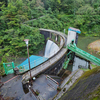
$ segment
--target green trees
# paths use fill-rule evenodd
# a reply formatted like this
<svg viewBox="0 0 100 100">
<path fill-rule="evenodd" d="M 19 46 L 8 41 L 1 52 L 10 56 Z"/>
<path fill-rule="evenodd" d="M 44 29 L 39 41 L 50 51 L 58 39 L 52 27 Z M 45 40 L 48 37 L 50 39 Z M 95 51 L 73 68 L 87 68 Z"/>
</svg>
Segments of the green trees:
<svg viewBox="0 0 100 100">
<path fill-rule="evenodd" d="M 0 2 L 0 59 L 2 62 L 8 60 L 8 58 L 22 55 L 22 56 L 26 54 L 27 53 L 25 47 L 26 46 L 24 42 L 22 41 L 26 38 L 30 39 L 29 43 L 30 53 L 31 54 L 38 52 L 42 47 L 44 43 L 44 39 L 42 35 L 39 34 L 39 32 L 38 28 L 45 28 L 60 31 L 64 32 L 63 31 L 65 28 L 66 30 L 66 34 L 69 27 L 73 27 L 78 28 L 82 31 L 82 34 L 80 35 L 91 36 L 100 36 L 100 0 L 7 0 L 2 0 L 2 2 Z M 34 28 L 30 28 L 24 25 L 23 26 L 23 22 L 27 21 L 34 18 L 38 18 L 38 19 L 31 22 L 28 22 L 27 25 L 29 25 L 33 27 Z M 43 16 L 44 14 L 44 17 L 43 18 L 39 18 L 37 17 Z"/>
<path fill-rule="evenodd" d="M 0 2 L 0 6 L 2 11 L 0 11 L 0 39 L 1 37 L 0 43 L 2 44 L 1 49 L 3 49 L 8 45 L 10 45 L 14 50 L 14 51 L 12 49 L 6 48 L 6 51 L 2 50 L 5 52 L 3 54 L 8 51 L 10 53 L 13 51 L 14 55 L 17 55 L 14 53 L 15 50 L 20 51 L 22 47 L 23 43 L 20 42 L 20 38 L 22 42 L 24 38 L 31 38 L 31 40 L 31 42 L 35 45 L 36 43 L 36 48 L 35 46 L 34 49 L 30 49 L 34 51 L 38 51 L 35 49 L 39 47 L 38 46 L 40 43 L 41 45 L 40 40 L 38 40 L 39 42 L 35 43 L 32 39 L 33 38 L 35 37 L 39 39 L 41 36 L 39 36 L 39 32 L 37 28 L 44 28 L 51 29 L 64 32 L 63 31 L 64 29 L 68 29 L 70 26 L 78 28 L 82 31 L 82 35 L 86 35 L 87 34 L 97 36 L 99 36 L 99 32 L 100 16 L 99 18 L 100 10 L 100 1 L 98 0 L 75 0 L 76 1 L 72 0 L 42 0 L 44 2 L 41 2 L 41 0 L 9 0 L 8 1 L 8 6 L 6 7 L 4 3 Z M 43 15 L 46 12 L 50 15 L 43 18 L 38 19 L 33 22 L 28 23 L 29 26 L 36 27 L 32 30 L 27 27 L 22 25 L 23 22 L 33 18 L 36 18 Z M 35 35 L 30 37 L 29 35 L 31 35 L 33 34 Z M 43 36 L 42 38 L 41 40 L 43 40 Z M 67 31 L 66 30 L 66 33 L 67 35 Z M 33 33 L 35 32 L 36 34 Z M 14 49 L 17 48 L 16 50 Z"/>
<path fill-rule="evenodd" d="M 96 13 L 93 7 L 92 8 L 89 4 L 85 4 L 87 5 L 80 7 L 76 13 L 76 14 L 83 15 L 95 15 Z"/>
<path fill-rule="evenodd" d="M 35 11 L 41 12 L 40 15 L 43 14 L 42 10 L 38 9 L 35 8 L 41 7 L 40 4 L 40 3 L 43 4 L 40 1 L 39 5 L 36 1 L 36 0 L 26 1 L 28 0 L 9 0 L 8 2 L 8 6 L 6 7 L 4 3 L 0 2 L 1 6 L 1 10 L 0 23 L 0 60 L 4 60 L 3 59 L 4 56 L 7 62 L 8 58 L 8 57 L 23 56 L 26 54 L 27 54 L 25 47 L 26 48 L 25 42 L 24 44 L 23 40 L 26 38 L 30 39 L 29 43 L 30 53 L 31 54 L 37 53 L 43 46 L 44 44 L 44 37 L 42 36 L 37 28 L 30 28 L 22 24 L 25 21 L 29 20 L 32 16 L 32 10 L 35 9 L 37 10 Z M 34 19 L 34 14 L 33 17 Z M 39 1 L 41 0 L 38 0 Z"/>
<path fill-rule="evenodd" d="M 26 23 L 29 25 L 36 28 L 42 28 L 55 30 L 59 31 L 63 31 L 63 23 L 57 19 L 54 15 L 48 15 L 46 16 L 45 16 L 42 18 L 29 22 L 31 23 Z"/>
</svg>

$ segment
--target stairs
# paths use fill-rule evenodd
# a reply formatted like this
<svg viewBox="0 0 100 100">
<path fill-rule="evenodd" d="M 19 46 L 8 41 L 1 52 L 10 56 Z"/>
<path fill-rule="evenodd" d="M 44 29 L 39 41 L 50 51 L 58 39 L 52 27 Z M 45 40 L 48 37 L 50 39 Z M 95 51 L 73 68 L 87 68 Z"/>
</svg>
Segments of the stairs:
<svg viewBox="0 0 100 100">
<path fill-rule="evenodd" d="M 100 59 L 95 57 L 95 56 L 92 55 L 80 49 L 76 46 L 76 44 L 69 43 L 71 44 L 67 45 L 67 48 L 72 51 L 76 53 L 78 55 L 90 61 L 99 66 L 100 66 Z"/>
</svg>

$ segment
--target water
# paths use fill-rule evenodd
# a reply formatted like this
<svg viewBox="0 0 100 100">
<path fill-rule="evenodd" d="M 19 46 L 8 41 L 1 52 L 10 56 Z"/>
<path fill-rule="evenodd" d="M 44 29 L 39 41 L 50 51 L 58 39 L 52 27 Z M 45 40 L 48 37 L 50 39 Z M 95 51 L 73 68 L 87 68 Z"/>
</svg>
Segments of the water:
<svg viewBox="0 0 100 100">
<path fill-rule="evenodd" d="M 27 59 L 27 57 L 23 58 L 25 57 L 21 58 L 17 58 L 14 62 L 15 66 L 17 66 Z"/>
<path fill-rule="evenodd" d="M 100 37 L 80 37 L 79 35 L 77 47 L 91 54 L 91 53 L 88 49 L 87 47 L 90 43 L 99 39 L 100 39 Z M 79 69 L 79 67 L 83 67 L 84 69 L 88 69 L 89 63 L 88 61 L 84 60 L 84 59 L 77 56 L 75 56 L 73 65 L 68 65 L 68 70 L 73 71 Z M 100 55 L 97 54 L 92 52 L 92 55 L 100 59 Z"/>
<path fill-rule="evenodd" d="M 39 56 L 32 55 L 29 57 L 30 61 L 30 67 L 33 68 L 47 60 L 47 58 Z M 19 68 L 20 69 L 21 69 L 22 73 L 24 71 L 30 70 L 29 69 L 28 58 L 18 66 Z M 23 71 L 22 70 L 23 68 Z M 21 67 L 21 68 L 20 68 L 20 67 Z"/>
<path fill-rule="evenodd" d="M 89 64 L 90 63 L 85 60 L 79 57 L 75 56 L 73 66 L 72 71 L 74 71 L 80 68 L 88 69 Z"/>
<path fill-rule="evenodd" d="M 59 51 L 60 48 L 52 41 L 50 40 L 48 40 L 46 46 L 45 51 L 45 55 L 43 55 L 47 58 L 49 58 Z"/>
</svg>

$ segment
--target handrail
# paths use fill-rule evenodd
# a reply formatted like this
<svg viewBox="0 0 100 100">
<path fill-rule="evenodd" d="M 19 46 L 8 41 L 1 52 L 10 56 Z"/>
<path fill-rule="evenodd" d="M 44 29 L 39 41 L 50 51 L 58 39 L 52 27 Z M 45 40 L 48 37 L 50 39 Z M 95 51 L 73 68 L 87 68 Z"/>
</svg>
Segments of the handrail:
<svg viewBox="0 0 100 100">
<path fill-rule="evenodd" d="M 30 62 L 30 66 L 31 68 L 35 68 L 37 65 L 41 64 L 41 62 L 43 62 L 47 60 L 47 58 L 39 58 L 40 59 L 34 60 L 34 61 Z M 19 70 L 26 69 L 26 70 L 29 70 L 29 64 L 28 63 L 22 66 L 22 68 L 20 68 L 20 66 L 18 66 Z M 25 71 L 23 70 L 23 71 Z M 22 71 L 21 72 L 22 72 Z"/>
<path fill-rule="evenodd" d="M 100 66 L 100 59 L 84 51 L 79 48 L 74 44 L 70 44 L 66 47 L 69 49 L 74 52 L 78 55 L 79 55 L 88 60 L 94 63 L 99 66 Z"/>
</svg>

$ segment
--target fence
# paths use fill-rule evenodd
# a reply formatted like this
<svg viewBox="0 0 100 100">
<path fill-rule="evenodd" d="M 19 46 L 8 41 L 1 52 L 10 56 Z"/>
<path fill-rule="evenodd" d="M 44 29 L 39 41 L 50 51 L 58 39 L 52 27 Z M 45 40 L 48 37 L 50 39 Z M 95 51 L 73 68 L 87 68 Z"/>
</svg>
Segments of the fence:
<svg viewBox="0 0 100 100">
<path fill-rule="evenodd" d="M 42 63 L 48 59 L 44 57 L 43 57 L 41 58 L 40 58 L 31 62 L 30 61 L 30 65 L 31 69 Z M 26 71 L 29 70 L 29 63 L 26 64 L 21 66 L 18 66 L 19 70 L 21 73 Z"/>
<path fill-rule="evenodd" d="M 14 62 L 11 62 L 7 63 L 3 63 L 4 68 L 6 76 L 8 74 L 14 73 L 14 69 L 13 71 L 14 67 L 15 69 Z"/>
</svg>

